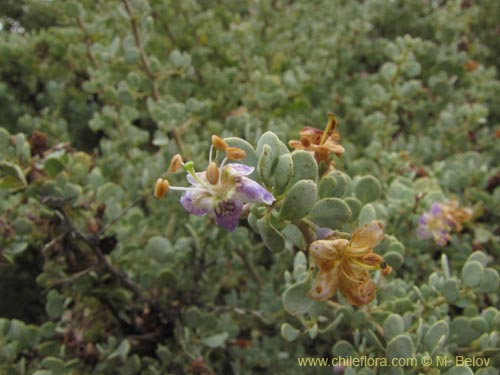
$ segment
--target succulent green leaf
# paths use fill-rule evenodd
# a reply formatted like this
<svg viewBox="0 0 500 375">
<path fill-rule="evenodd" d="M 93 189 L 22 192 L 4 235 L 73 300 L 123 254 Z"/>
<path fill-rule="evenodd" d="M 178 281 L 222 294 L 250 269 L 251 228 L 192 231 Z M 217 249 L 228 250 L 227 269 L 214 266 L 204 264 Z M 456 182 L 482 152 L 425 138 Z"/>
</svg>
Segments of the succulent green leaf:
<svg viewBox="0 0 500 375">
<path fill-rule="evenodd" d="M 61 374 L 65 372 L 65 368 L 64 361 L 59 358 L 51 356 L 44 358 L 41 364 L 43 367 L 49 370 L 54 374 Z"/>
<path fill-rule="evenodd" d="M 342 197 L 346 195 L 348 193 L 349 189 L 349 183 L 350 179 L 349 178 L 345 173 L 338 171 L 335 171 L 329 175 L 334 178 L 336 182 L 335 187 L 331 193 L 331 196 L 336 197 Z"/>
<path fill-rule="evenodd" d="M 299 336 L 300 332 L 300 331 L 288 323 L 284 323 L 281 327 L 281 334 L 284 339 L 288 341 L 293 341 Z"/>
<path fill-rule="evenodd" d="M 410 336 L 407 334 L 402 334 L 397 336 L 396 336 L 390 340 L 387 346 L 386 351 L 387 356 L 390 360 L 398 358 L 410 358 L 414 356 L 414 346 Z"/>
<path fill-rule="evenodd" d="M 384 335 L 387 341 L 389 341 L 395 337 L 405 332 L 405 327 L 403 318 L 398 314 L 390 314 L 385 320 L 383 324 Z"/>
<path fill-rule="evenodd" d="M 498 271 L 495 269 L 488 267 L 484 269 L 484 277 L 482 282 L 477 291 L 479 292 L 486 293 L 492 293 L 498 291 L 500 284 L 500 277 Z"/>
<path fill-rule="evenodd" d="M 447 303 L 453 303 L 458 299 L 460 295 L 459 282 L 454 278 L 449 278 L 444 281 L 442 288 L 442 293 L 445 298 Z"/>
<path fill-rule="evenodd" d="M 278 158 L 281 153 L 280 154 L 281 148 L 281 142 L 277 135 L 271 131 L 267 131 L 260 137 L 257 143 L 256 152 L 258 156 L 262 153 L 264 145 L 268 145 L 272 150 L 273 151 L 273 155 L 275 155 L 275 160 L 276 162 Z"/>
<path fill-rule="evenodd" d="M 261 180 L 265 186 L 271 186 L 271 178 L 272 176 L 274 159 L 273 152 L 270 146 L 266 144 L 264 144 L 261 151 L 258 166 L 259 175 Z"/>
<path fill-rule="evenodd" d="M 472 375 L 475 373 L 467 366 L 455 366 L 451 368 L 443 375 Z"/>
<path fill-rule="evenodd" d="M 357 198 L 353 197 L 346 197 L 345 199 L 344 197 L 344 202 L 348 205 L 351 211 L 351 219 L 353 219 L 358 218 L 360 211 L 362 207 L 362 204 Z"/>
<path fill-rule="evenodd" d="M 147 256 L 152 258 L 156 261 L 161 262 L 166 262 L 172 259 L 173 253 L 173 248 L 169 240 L 164 237 L 160 236 L 155 236 L 150 238 L 146 246 L 146 252 Z"/>
<path fill-rule="evenodd" d="M 295 183 L 288 191 L 280 211 L 280 218 L 287 220 L 297 220 L 303 218 L 309 213 L 316 201 L 317 197 L 317 188 L 315 182 L 308 180 L 302 180 Z"/>
<path fill-rule="evenodd" d="M 227 332 L 223 332 L 223 333 L 216 334 L 202 339 L 202 343 L 210 348 L 212 348 L 223 347 L 228 337 L 228 333 Z"/>
<path fill-rule="evenodd" d="M 292 152 L 291 154 L 293 162 L 293 171 L 292 178 L 290 184 L 294 184 L 301 180 L 308 180 L 317 181 L 318 175 L 318 167 L 316 162 L 314 158 L 311 154 L 307 152 L 302 150 Z"/>
<path fill-rule="evenodd" d="M 374 177 L 369 175 L 361 178 L 357 183 L 354 191 L 357 198 L 363 203 L 368 203 L 376 200 L 380 197 L 382 189 L 379 181 Z"/>
<path fill-rule="evenodd" d="M 362 208 L 359 214 L 358 221 L 360 226 L 361 226 L 370 222 L 377 219 L 375 218 L 377 218 L 375 209 L 372 204 L 367 204 L 362 207 Z"/>
<path fill-rule="evenodd" d="M 256 221 L 257 225 L 258 231 L 263 241 L 267 248 L 274 252 L 278 252 L 283 250 L 285 246 L 285 239 L 281 232 L 276 229 L 269 221 L 268 217 L 264 217 Z"/>
<path fill-rule="evenodd" d="M 331 176 L 327 176 L 327 177 L 322 178 L 318 184 L 318 193 L 320 198 L 334 197 L 333 196 L 333 194 L 335 190 L 337 183 L 335 178 Z"/>
<path fill-rule="evenodd" d="M 274 176 L 273 194 L 276 196 L 282 195 L 286 190 L 291 180 L 293 173 L 293 160 L 291 154 L 287 153 L 280 156 L 277 164 L 273 174 Z"/>
<path fill-rule="evenodd" d="M 325 198 L 316 202 L 309 215 L 309 218 L 320 227 L 327 227 L 333 229 L 338 229 L 351 218 L 351 210 L 347 204 L 343 200 L 336 198 Z"/>
<path fill-rule="evenodd" d="M 392 251 L 386 252 L 383 256 L 384 261 L 393 268 L 396 269 L 400 268 L 404 262 L 404 257 L 400 253 Z"/>
<path fill-rule="evenodd" d="M 463 282 L 465 286 L 471 288 L 475 288 L 480 286 L 484 279 L 484 268 L 482 264 L 477 261 L 467 261 L 462 269 L 461 276 Z"/>
<path fill-rule="evenodd" d="M 332 350 L 332 354 L 337 357 L 342 357 L 346 358 L 351 357 L 358 357 L 358 353 L 352 345 L 352 344 L 347 341 L 343 340 L 339 340 L 333 347 Z"/>
<path fill-rule="evenodd" d="M 314 302 L 306 296 L 310 289 L 310 281 L 306 279 L 290 286 L 282 295 L 282 300 L 285 310 L 292 315 L 296 316 L 303 315 L 310 309 Z"/>
<path fill-rule="evenodd" d="M 448 323 L 444 320 L 440 320 L 436 322 L 429 328 L 424 337 L 424 342 L 426 349 L 429 353 L 434 353 L 437 345 L 441 342 L 443 344 L 442 338 L 443 336 L 445 341 L 449 335 L 449 327 Z"/>
</svg>

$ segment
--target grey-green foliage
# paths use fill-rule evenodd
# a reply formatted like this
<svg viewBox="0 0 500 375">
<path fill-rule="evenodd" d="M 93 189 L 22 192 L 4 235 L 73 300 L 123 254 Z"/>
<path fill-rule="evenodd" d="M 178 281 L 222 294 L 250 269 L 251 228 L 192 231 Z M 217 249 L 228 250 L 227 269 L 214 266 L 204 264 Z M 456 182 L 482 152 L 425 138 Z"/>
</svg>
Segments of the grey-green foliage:
<svg viewBox="0 0 500 375">
<path fill-rule="evenodd" d="M 500 119 L 498 67 L 498 1 L 314 1 L 152 1 L 148 0 L 66 1 L 3 0 L 0 15 L 0 365 L 1 374 L 148 374 L 188 373 L 196 365 L 207 373 L 304 373 L 295 360 L 299 356 L 363 355 L 377 357 L 412 353 L 418 359 L 427 354 L 454 357 L 457 353 L 491 359 L 490 367 L 380 368 L 379 373 L 459 373 L 494 374 L 499 365 L 498 230 L 500 208 L 498 126 Z M 386 236 L 376 250 L 394 270 L 388 279 L 372 272 L 377 288 L 375 301 L 362 308 L 351 307 L 336 294 L 330 303 L 312 304 L 304 315 L 288 315 L 280 298 L 294 285 L 314 278 L 306 253 L 307 238 L 314 238 L 314 225 L 328 226 L 342 236 L 374 218 L 382 222 Z M 187 186 L 183 174 L 166 173 L 171 156 L 179 152 L 203 171 L 212 133 L 247 152 L 241 163 L 256 167 L 250 177 L 267 186 L 277 199 L 273 207 L 252 206 L 247 220 L 232 234 L 214 226 L 209 218 L 187 215 L 172 190 L 161 203 L 151 196 L 156 178 L 167 177 L 172 185 Z M 321 128 L 329 111 L 335 111 L 345 153 L 335 160 L 335 170 L 323 176 L 310 152 L 288 150 L 285 145 L 305 124 Z M 419 216 L 434 203 L 454 198 L 474 211 L 473 218 L 443 248 L 414 236 Z M 289 189 L 301 181 L 316 185 L 316 201 L 289 219 L 279 216 Z M 374 369 L 350 368 L 345 373 L 374 373 Z M 263 157 L 264 143 L 270 151 Z"/>
</svg>

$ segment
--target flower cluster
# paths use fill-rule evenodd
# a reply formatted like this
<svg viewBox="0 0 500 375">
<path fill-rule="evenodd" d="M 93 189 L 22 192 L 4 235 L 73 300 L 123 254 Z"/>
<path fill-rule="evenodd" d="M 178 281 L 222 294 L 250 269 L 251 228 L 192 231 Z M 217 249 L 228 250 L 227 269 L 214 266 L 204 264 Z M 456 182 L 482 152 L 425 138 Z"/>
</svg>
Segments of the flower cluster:
<svg viewBox="0 0 500 375">
<path fill-rule="evenodd" d="M 446 204 L 442 203 L 433 203 L 429 211 L 420 216 L 417 231 L 417 236 L 422 239 L 428 239 L 433 238 L 436 244 L 440 246 L 446 245 L 451 239 L 451 232 L 454 231 L 459 232 L 463 229 L 461 224 L 471 219 L 472 211 L 470 208 L 460 208 L 457 201 L 451 201 Z"/>
<path fill-rule="evenodd" d="M 377 221 L 373 221 L 357 229 L 353 233 L 350 241 L 331 236 L 324 240 L 314 241 L 309 248 L 314 264 L 319 270 L 314 283 L 308 294 L 309 298 L 319 302 L 331 298 L 337 289 L 349 303 L 359 306 L 367 304 L 372 301 L 375 295 L 375 285 L 370 276 L 369 271 L 381 268 L 384 275 L 389 275 L 392 268 L 385 263 L 380 255 L 372 251 L 382 240 L 384 236 L 382 225 Z"/>
<path fill-rule="evenodd" d="M 329 160 L 330 158 L 330 153 L 340 156 L 345 150 L 340 144 L 340 134 L 335 130 L 336 124 L 335 114 L 331 113 L 328 116 L 328 122 L 325 131 L 313 127 L 305 126 L 300 132 L 300 140 L 293 140 L 289 142 L 289 146 L 294 149 L 305 150 L 312 153 L 318 163 L 323 162 L 328 165 L 333 165 L 333 162 Z"/>
<path fill-rule="evenodd" d="M 262 203 L 268 205 L 272 204 L 275 200 L 272 194 L 256 182 L 247 177 L 253 172 L 254 168 L 238 163 L 227 163 L 232 160 L 242 160 L 246 155 L 244 151 L 235 147 L 231 147 L 221 138 L 214 135 L 212 139 L 212 145 L 210 150 L 208 166 L 205 172 L 196 172 L 192 162 L 184 163 L 180 155 L 175 155 L 170 164 L 170 172 L 175 172 L 182 168 L 187 172 L 187 179 L 192 187 L 172 187 L 166 179 L 158 178 L 155 189 L 155 196 L 161 198 L 170 190 L 179 190 L 184 191 L 179 201 L 189 213 L 199 216 L 209 215 L 214 217 L 216 224 L 231 231 L 236 229 L 245 203 Z M 226 156 L 219 166 L 212 158 L 214 148 L 218 151 L 224 152 Z"/>
</svg>

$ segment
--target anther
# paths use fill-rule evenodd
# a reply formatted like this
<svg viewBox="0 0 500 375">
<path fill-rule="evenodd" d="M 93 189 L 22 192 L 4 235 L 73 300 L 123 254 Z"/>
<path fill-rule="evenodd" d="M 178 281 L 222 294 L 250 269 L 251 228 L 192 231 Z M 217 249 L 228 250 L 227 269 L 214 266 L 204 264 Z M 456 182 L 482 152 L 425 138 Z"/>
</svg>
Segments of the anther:
<svg viewBox="0 0 500 375">
<path fill-rule="evenodd" d="M 239 148 L 235 147 L 227 147 L 225 150 L 226 154 L 228 159 L 233 160 L 238 160 L 242 159 L 246 157 L 246 155 L 245 151 Z"/>
<path fill-rule="evenodd" d="M 219 179 L 219 168 L 215 162 L 212 162 L 208 165 L 206 173 L 206 177 L 210 184 L 214 185 L 218 183 Z"/>
<path fill-rule="evenodd" d="M 176 154 L 171 160 L 169 168 L 170 173 L 171 172 L 175 172 L 181 168 L 183 164 L 183 162 L 182 158 L 180 154 Z"/>
<path fill-rule="evenodd" d="M 163 198 L 170 188 L 170 185 L 168 181 L 164 179 L 160 178 L 158 178 L 157 182 L 156 182 L 154 194 L 156 198 Z"/>
<path fill-rule="evenodd" d="M 216 135 L 212 135 L 212 144 L 217 150 L 222 151 L 226 151 L 226 150 L 229 146 L 226 141 L 225 141 L 220 137 Z"/>
</svg>

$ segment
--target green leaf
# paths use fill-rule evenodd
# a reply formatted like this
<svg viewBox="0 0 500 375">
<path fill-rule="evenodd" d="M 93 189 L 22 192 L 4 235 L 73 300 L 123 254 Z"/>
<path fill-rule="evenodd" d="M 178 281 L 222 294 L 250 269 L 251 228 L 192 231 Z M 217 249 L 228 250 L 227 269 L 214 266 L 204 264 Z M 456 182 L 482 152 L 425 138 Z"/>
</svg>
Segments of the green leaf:
<svg viewBox="0 0 500 375">
<path fill-rule="evenodd" d="M 401 358 L 410 358 L 414 356 L 414 346 L 410 336 L 407 334 L 402 334 L 397 336 L 390 340 L 387 346 L 386 351 L 387 356 L 389 360 Z"/>
<path fill-rule="evenodd" d="M 372 204 L 368 204 L 364 205 L 360 212 L 358 219 L 359 226 L 369 223 L 377 218 L 376 216 L 376 212 Z"/>
<path fill-rule="evenodd" d="M 44 358 L 41 364 L 42 366 L 56 374 L 61 374 L 65 373 L 65 370 L 64 361 L 59 358 L 51 356 Z"/>
<path fill-rule="evenodd" d="M 443 345 L 445 340 L 448 338 L 450 332 L 448 323 L 444 320 L 440 320 L 436 322 L 429 328 L 424 337 L 424 342 L 426 349 L 429 353 L 435 353 L 436 346 L 439 344 Z"/>
<path fill-rule="evenodd" d="M 459 283 L 457 282 L 459 281 L 454 278 L 449 278 L 444 281 L 442 288 L 442 293 L 447 303 L 453 303 L 459 298 L 460 294 Z"/>
<path fill-rule="evenodd" d="M 309 218 L 320 227 L 327 227 L 333 229 L 338 229 L 351 218 L 351 210 L 347 204 L 343 200 L 336 198 L 326 198 L 316 202 L 309 215 Z"/>
<path fill-rule="evenodd" d="M 500 278 L 497 270 L 488 267 L 484 269 L 484 277 L 482 282 L 477 291 L 483 293 L 491 293 L 495 292 L 499 289 L 500 283 Z"/>
<path fill-rule="evenodd" d="M 316 201 L 317 195 L 317 188 L 315 183 L 310 180 L 301 180 L 294 184 L 289 190 L 284 200 L 279 214 L 280 218 L 287 220 L 297 220 L 306 216 L 312 208 Z"/>
<path fill-rule="evenodd" d="M 264 144 L 261 151 L 258 166 L 259 175 L 261 180 L 265 186 L 270 187 L 271 185 L 271 180 L 273 169 L 274 159 L 273 152 L 270 146 L 266 144 Z"/>
<path fill-rule="evenodd" d="M 344 202 L 348 205 L 351 211 L 351 219 L 358 218 L 360 211 L 362 207 L 362 204 L 357 198 L 353 197 L 346 197 L 345 199 L 344 197 Z"/>
<path fill-rule="evenodd" d="M 267 248 L 274 252 L 278 252 L 282 251 L 285 247 L 285 239 L 281 232 L 276 229 L 270 222 L 269 218 L 267 216 L 257 220 L 257 225 L 258 231 L 263 241 Z"/>
<path fill-rule="evenodd" d="M 336 179 L 335 178 L 331 176 L 327 176 L 327 177 L 322 178 L 318 184 L 318 190 L 319 196 L 320 198 L 333 197 L 337 183 Z"/>
<path fill-rule="evenodd" d="M 350 357 L 354 358 L 358 357 L 358 353 L 352 345 L 352 344 L 347 341 L 343 340 L 339 340 L 333 347 L 332 350 L 332 354 L 337 357 L 347 358 Z"/>
<path fill-rule="evenodd" d="M 264 149 L 264 145 L 267 145 L 272 151 L 273 158 L 272 161 L 272 165 L 273 169 L 278 160 L 281 153 L 281 142 L 276 134 L 270 131 L 267 131 L 260 137 L 257 143 L 256 152 L 257 155 L 261 155 Z"/>
<path fill-rule="evenodd" d="M 281 327 L 281 334 L 284 339 L 288 341 L 293 341 L 299 336 L 300 332 L 299 330 L 292 326 L 288 323 L 284 323 Z"/>
<path fill-rule="evenodd" d="M 255 167 L 258 161 L 256 152 L 252 146 L 246 141 L 240 138 L 236 137 L 230 137 L 224 139 L 228 145 L 232 147 L 236 147 L 241 149 L 246 152 L 246 157 L 237 162 L 248 166 Z M 249 176 L 255 179 L 257 171 L 255 171 Z"/>
<path fill-rule="evenodd" d="M 379 181 L 374 177 L 369 175 L 361 178 L 357 183 L 354 191 L 357 198 L 363 203 L 368 203 L 377 200 L 381 194 L 382 189 Z"/>
<path fill-rule="evenodd" d="M 55 319 L 60 317 L 64 310 L 64 297 L 56 290 L 52 288 L 47 295 L 46 307 L 46 311 L 48 315 L 51 319 Z"/>
<path fill-rule="evenodd" d="M 304 315 L 310 309 L 314 302 L 306 296 L 310 289 L 310 283 L 308 279 L 307 279 L 289 287 L 282 295 L 282 299 L 285 310 L 290 314 L 295 316 Z"/>
<path fill-rule="evenodd" d="M 451 368 L 443 375 L 474 375 L 473 371 L 467 366 L 455 366 Z"/>
<path fill-rule="evenodd" d="M 223 332 L 223 333 L 213 335 L 202 339 L 202 343 L 207 346 L 211 348 L 223 347 L 228 337 L 228 333 L 227 332 Z"/>
<path fill-rule="evenodd" d="M 349 178 L 345 173 L 338 171 L 335 171 L 329 175 L 334 178 L 336 182 L 335 187 L 331 193 L 331 196 L 336 197 L 342 197 L 346 195 L 348 193 L 349 189 L 349 183 L 350 179 Z"/>
<path fill-rule="evenodd" d="M 280 156 L 278 162 L 274 171 L 274 178 L 273 193 L 275 196 L 279 196 L 285 192 L 291 180 L 293 173 L 293 160 L 290 154 L 287 153 Z"/>
<path fill-rule="evenodd" d="M 398 314 L 391 314 L 384 320 L 383 327 L 384 335 L 387 341 L 389 341 L 395 337 L 405 332 L 404 321 L 402 317 Z"/>
<path fill-rule="evenodd" d="M 462 269 L 461 276 L 463 282 L 466 287 L 473 288 L 479 287 L 483 281 L 484 277 L 484 268 L 482 264 L 477 261 L 467 261 Z"/>
<path fill-rule="evenodd" d="M 172 246 L 169 240 L 161 236 L 155 236 L 150 238 L 146 246 L 145 252 L 147 256 L 152 258 L 156 261 L 161 262 L 166 262 L 172 260 L 174 251 Z"/>
<path fill-rule="evenodd" d="M 392 251 L 386 252 L 383 256 L 384 261 L 393 268 L 396 269 L 400 268 L 404 262 L 404 256 L 399 253 Z"/>
<path fill-rule="evenodd" d="M 293 173 L 291 183 L 292 185 L 301 180 L 309 180 L 316 181 L 318 177 L 318 167 L 316 162 L 314 158 L 311 154 L 307 152 L 302 150 L 292 152 L 291 154 L 293 161 Z"/>
<path fill-rule="evenodd" d="M 79 11 L 78 4 L 75 4 L 77 3 L 70 1 L 72 2 L 69 2 L 64 5 L 64 10 L 67 16 L 70 17 L 76 17 L 79 15 Z"/>
</svg>

